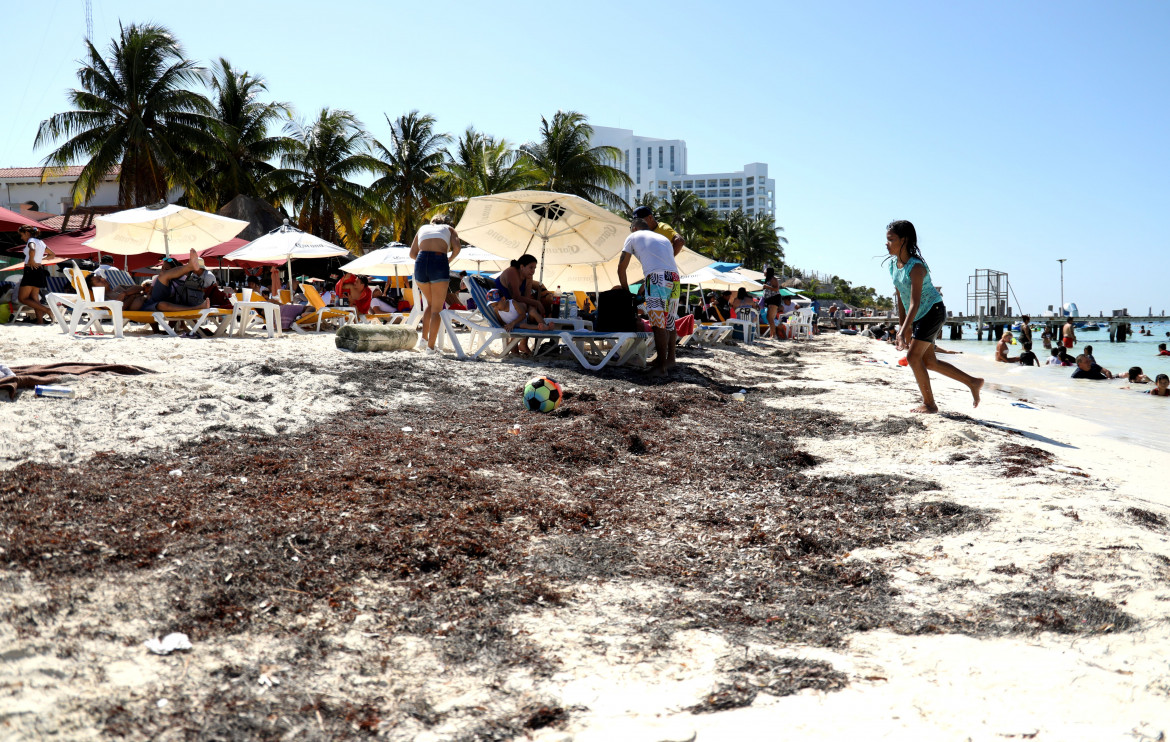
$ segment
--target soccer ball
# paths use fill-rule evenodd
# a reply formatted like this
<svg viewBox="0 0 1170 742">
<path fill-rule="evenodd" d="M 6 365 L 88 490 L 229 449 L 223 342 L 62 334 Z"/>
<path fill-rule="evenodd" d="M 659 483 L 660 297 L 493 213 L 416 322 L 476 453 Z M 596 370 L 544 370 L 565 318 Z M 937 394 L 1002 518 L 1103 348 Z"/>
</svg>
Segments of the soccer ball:
<svg viewBox="0 0 1170 742">
<path fill-rule="evenodd" d="M 525 406 L 528 410 L 547 413 L 557 409 L 562 399 L 562 390 L 559 383 L 549 377 L 535 377 L 527 382 L 523 396 Z"/>
</svg>

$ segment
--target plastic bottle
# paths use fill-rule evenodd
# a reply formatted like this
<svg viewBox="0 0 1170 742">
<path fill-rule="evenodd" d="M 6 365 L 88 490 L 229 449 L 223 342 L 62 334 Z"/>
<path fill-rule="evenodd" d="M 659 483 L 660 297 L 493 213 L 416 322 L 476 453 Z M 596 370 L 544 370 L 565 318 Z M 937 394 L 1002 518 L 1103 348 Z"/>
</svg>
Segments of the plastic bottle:
<svg viewBox="0 0 1170 742">
<path fill-rule="evenodd" d="M 578 317 L 578 308 L 575 294 L 571 293 L 567 296 L 568 302 L 568 318 L 574 318 Z"/>
<path fill-rule="evenodd" d="M 60 386 L 52 386 L 36 385 L 34 389 L 35 396 L 40 397 L 74 398 L 76 395 L 72 388 Z"/>
</svg>

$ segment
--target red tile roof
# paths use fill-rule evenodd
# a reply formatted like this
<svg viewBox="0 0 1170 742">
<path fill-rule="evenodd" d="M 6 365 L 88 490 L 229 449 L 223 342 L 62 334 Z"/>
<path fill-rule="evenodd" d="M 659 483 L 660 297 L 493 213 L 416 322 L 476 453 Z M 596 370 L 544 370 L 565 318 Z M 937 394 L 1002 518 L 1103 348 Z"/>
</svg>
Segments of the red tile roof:
<svg viewBox="0 0 1170 742">
<path fill-rule="evenodd" d="M 39 167 L 17 167 L 13 168 L 0 168 L 0 179 L 9 178 L 19 178 L 40 179 L 45 168 Z M 51 177 L 77 177 L 81 174 L 83 166 L 78 165 L 56 168 L 48 168 Z M 117 177 L 120 172 L 120 166 L 115 166 L 108 177 Z"/>
</svg>

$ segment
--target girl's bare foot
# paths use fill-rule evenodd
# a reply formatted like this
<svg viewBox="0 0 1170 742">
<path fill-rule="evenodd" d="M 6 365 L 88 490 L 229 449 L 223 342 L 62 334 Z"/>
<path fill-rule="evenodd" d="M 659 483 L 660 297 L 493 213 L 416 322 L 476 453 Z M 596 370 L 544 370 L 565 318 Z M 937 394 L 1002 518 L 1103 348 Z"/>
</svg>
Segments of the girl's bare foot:
<svg viewBox="0 0 1170 742">
<path fill-rule="evenodd" d="M 974 402 L 973 407 L 978 407 L 980 400 L 980 393 L 981 389 L 984 384 L 984 379 L 978 378 L 975 383 L 971 388 L 971 390 Z"/>
<path fill-rule="evenodd" d="M 657 366 L 653 366 L 650 370 L 648 374 L 651 377 L 664 377 L 668 374 L 666 370 Z"/>
<path fill-rule="evenodd" d="M 911 412 L 916 413 L 929 414 L 933 414 L 938 412 L 938 408 L 935 406 L 928 406 L 924 404 L 910 410 Z"/>
</svg>

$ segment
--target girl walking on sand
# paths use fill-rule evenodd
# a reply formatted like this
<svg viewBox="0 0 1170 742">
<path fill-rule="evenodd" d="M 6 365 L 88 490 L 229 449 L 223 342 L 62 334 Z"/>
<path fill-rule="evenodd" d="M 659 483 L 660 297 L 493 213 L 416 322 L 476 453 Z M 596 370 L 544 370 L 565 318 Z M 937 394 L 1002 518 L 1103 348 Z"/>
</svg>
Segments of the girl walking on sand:
<svg viewBox="0 0 1170 742">
<path fill-rule="evenodd" d="M 911 411 L 925 413 L 938 412 L 927 371 L 933 371 L 964 384 L 970 389 L 977 408 L 984 379 L 971 376 L 949 363 L 936 359 L 934 342 L 945 321 L 946 311 L 941 296 L 931 281 L 929 271 L 918 248 L 916 232 L 912 222 L 898 219 L 887 226 L 886 247 L 893 260 L 890 265 L 890 273 L 894 284 L 900 325 L 895 339 L 898 350 L 908 348 L 907 361 L 914 375 L 922 396 L 923 404 Z"/>
</svg>

